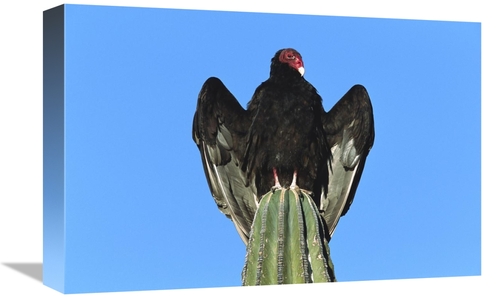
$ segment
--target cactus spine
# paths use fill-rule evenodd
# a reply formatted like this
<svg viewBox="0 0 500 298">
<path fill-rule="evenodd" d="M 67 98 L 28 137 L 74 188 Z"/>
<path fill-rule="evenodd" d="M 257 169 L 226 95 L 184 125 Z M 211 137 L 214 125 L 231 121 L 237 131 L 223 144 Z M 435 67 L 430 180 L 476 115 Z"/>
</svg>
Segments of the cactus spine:
<svg viewBox="0 0 500 298">
<path fill-rule="evenodd" d="M 242 274 L 243 285 L 259 285 L 328 282 L 335 281 L 333 266 L 330 256 L 328 243 L 322 219 L 316 206 L 309 194 L 297 188 L 291 189 L 280 189 L 270 192 L 263 196 L 254 219 L 246 255 L 245 263 Z"/>
</svg>

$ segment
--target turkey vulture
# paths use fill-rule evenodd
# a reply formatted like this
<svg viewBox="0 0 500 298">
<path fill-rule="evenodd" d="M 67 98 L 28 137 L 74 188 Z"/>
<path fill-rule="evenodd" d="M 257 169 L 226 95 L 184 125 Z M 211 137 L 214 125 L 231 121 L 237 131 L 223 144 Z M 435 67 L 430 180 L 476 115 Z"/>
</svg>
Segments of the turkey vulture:
<svg viewBox="0 0 500 298">
<path fill-rule="evenodd" d="M 294 48 L 280 49 L 271 60 L 270 77 L 258 87 L 245 110 L 220 80 L 214 77 L 208 78 L 201 88 L 193 121 L 193 138 L 200 151 L 205 174 L 212 194 L 220 211 L 233 221 L 242 240 L 247 244 L 253 219 L 260 199 L 265 193 L 277 188 L 297 187 L 310 192 L 325 222 L 331 238 L 340 216 L 346 214 L 353 200 L 365 163 L 366 158 L 374 142 L 374 123 L 371 103 L 366 89 L 360 85 L 353 86 L 336 104 L 329 112 L 325 112 L 320 95 L 310 83 L 304 79 L 304 64 L 301 56 Z"/>
</svg>

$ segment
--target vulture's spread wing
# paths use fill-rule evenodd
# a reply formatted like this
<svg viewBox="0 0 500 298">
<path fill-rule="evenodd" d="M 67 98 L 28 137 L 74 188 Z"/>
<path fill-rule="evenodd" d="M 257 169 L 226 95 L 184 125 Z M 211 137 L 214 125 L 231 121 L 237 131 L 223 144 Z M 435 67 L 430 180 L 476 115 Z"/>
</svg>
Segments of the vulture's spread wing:
<svg viewBox="0 0 500 298">
<path fill-rule="evenodd" d="M 353 200 L 364 166 L 366 158 L 374 142 L 374 122 L 371 102 L 366 89 L 360 85 L 355 85 L 344 95 L 330 111 L 323 116 L 323 126 L 331 152 L 331 157 L 328 162 L 328 186 L 322 191 L 319 209 L 325 212 L 323 214 L 331 237 L 340 217 L 346 214 Z"/>
<path fill-rule="evenodd" d="M 250 182 L 247 173 L 241 170 L 242 158 L 246 144 L 246 134 L 251 123 L 247 111 L 243 109 L 236 99 L 218 78 L 211 77 L 205 82 L 199 94 L 196 113 L 193 122 L 193 138 L 199 149 L 202 157 L 202 162 L 211 192 L 220 211 L 232 220 L 243 241 L 247 244 L 253 219 L 257 208 L 258 200 L 256 193 L 255 184 Z"/>
</svg>

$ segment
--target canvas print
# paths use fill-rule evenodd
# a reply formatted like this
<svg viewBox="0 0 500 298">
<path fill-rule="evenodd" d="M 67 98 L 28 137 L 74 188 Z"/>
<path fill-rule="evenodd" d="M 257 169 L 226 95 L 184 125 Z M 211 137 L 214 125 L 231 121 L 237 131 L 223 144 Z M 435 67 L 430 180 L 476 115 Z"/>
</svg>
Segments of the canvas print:
<svg viewBox="0 0 500 298">
<path fill-rule="evenodd" d="M 259 84 L 270 78 L 271 60 L 280 49 L 295 49 L 299 54 L 306 73 L 299 74 L 315 87 L 327 112 L 356 84 L 364 85 L 371 101 L 376 136 L 348 213 L 341 217 L 328 244 L 337 282 L 481 275 L 481 167 L 481 68 L 481 25 L 476 23 L 186 10 L 81 5 L 64 5 L 44 12 L 44 284 L 66 293 L 241 286 L 247 245 L 233 223 L 218 209 L 207 180 L 199 150 L 193 139 L 193 120 L 202 86 L 209 77 L 217 77 L 245 110 Z"/>
</svg>

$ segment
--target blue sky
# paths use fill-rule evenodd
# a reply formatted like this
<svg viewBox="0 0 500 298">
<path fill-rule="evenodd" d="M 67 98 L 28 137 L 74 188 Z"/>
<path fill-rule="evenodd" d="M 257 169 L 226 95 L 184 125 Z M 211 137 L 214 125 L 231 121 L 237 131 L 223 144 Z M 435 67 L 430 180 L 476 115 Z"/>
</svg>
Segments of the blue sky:
<svg viewBox="0 0 500 298">
<path fill-rule="evenodd" d="M 238 286 L 246 250 L 231 222 L 218 211 L 208 190 L 197 149 L 191 139 L 191 126 L 198 93 L 205 78 L 218 76 L 245 106 L 256 87 L 268 77 L 271 58 L 279 48 L 294 47 L 303 55 L 306 71 L 305 78 L 316 87 L 328 110 L 354 84 L 362 84 L 368 89 L 374 109 L 376 136 L 355 200 L 348 214 L 342 218 L 330 244 L 337 280 L 344 281 L 472 275 L 480 275 L 480 197 L 480 110 L 481 106 L 480 23 L 470 23 L 220 12 L 87 6 L 70 6 L 67 14 L 66 41 L 67 96 L 69 111 L 77 111 L 66 124 L 75 138 L 68 146 L 68 157 L 78 156 L 73 169 L 84 169 L 69 178 L 78 199 L 72 210 L 79 210 L 74 219 L 75 237 L 69 240 L 77 257 L 90 257 L 71 263 L 93 273 L 83 279 L 92 283 L 101 277 L 114 287 L 134 279 L 142 287 L 166 287 L 170 288 Z M 113 280 L 115 268 L 120 268 L 122 279 Z"/>
</svg>

